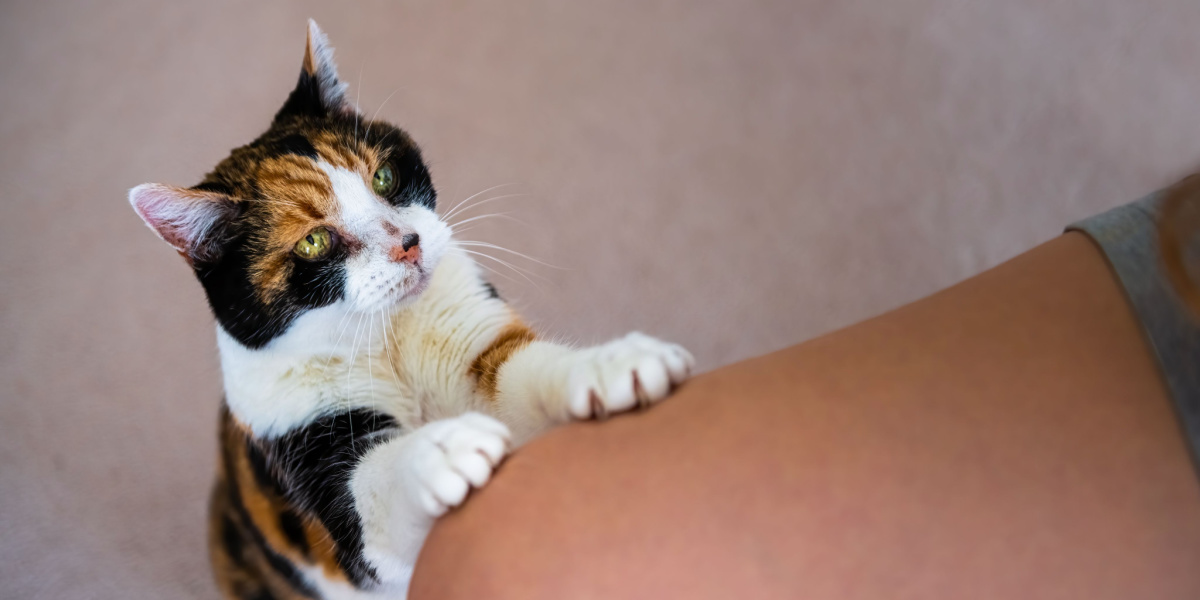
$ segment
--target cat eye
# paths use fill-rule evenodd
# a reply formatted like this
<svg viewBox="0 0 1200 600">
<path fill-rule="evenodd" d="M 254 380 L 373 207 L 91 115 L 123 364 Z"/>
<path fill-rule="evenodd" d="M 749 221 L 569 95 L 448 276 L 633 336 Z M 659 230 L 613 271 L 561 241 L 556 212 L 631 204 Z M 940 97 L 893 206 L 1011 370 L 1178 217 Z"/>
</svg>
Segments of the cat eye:
<svg viewBox="0 0 1200 600">
<path fill-rule="evenodd" d="M 333 246 L 333 236 L 329 229 L 323 226 L 316 228 L 309 232 L 306 236 L 296 243 L 294 249 L 294 253 L 301 258 L 307 260 L 316 260 L 322 258 L 327 255 Z"/>
<path fill-rule="evenodd" d="M 373 191 L 381 197 L 388 198 L 392 196 L 395 191 L 397 183 L 393 167 L 389 163 L 385 163 L 375 171 L 372 180 L 372 185 Z"/>
</svg>

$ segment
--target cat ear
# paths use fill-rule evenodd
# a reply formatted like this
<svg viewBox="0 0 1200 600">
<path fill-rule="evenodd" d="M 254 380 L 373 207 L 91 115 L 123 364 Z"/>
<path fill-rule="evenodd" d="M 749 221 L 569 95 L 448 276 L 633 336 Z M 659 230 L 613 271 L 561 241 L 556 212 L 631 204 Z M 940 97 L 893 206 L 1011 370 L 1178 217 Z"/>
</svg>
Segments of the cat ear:
<svg viewBox="0 0 1200 600">
<path fill-rule="evenodd" d="M 219 251 L 219 240 L 226 225 L 231 222 L 236 212 L 235 204 L 222 194 L 159 184 L 142 184 L 130 190 L 129 200 L 135 211 L 159 237 L 192 260 L 214 259 Z"/>
<path fill-rule="evenodd" d="M 313 19 L 308 21 L 308 36 L 301 73 L 296 88 L 292 91 L 284 105 L 275 116 L 276 122 L 287 117 L 300 115 L 321 116 L 336 114 L 355 115 L 357 110 L 346 98 L 347 84 L 340 81 L 333 58 L 333 51 L 326 36 Z"/>
</svg>

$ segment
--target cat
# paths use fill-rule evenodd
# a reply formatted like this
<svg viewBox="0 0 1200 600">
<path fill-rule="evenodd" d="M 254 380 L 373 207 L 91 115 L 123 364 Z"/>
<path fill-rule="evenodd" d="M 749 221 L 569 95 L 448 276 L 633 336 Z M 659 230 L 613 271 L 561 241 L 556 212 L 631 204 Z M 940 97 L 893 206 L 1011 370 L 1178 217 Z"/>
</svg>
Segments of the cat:
<svg viewBox="0 0 1200 600">
<path fill-rule="evenodd" d="M 195 187 L 143 184 L 130 190 L 129 201 L 146 224 L 185 258 L 202 285 L 215 318 L 225 395 L 220 418 L 220 462 L 210 505 L 210 556 L 220 589 L 227 598 L 404 598 L 420 547 L 436 518 L 462 503 L 471 489 L 482 487 L 509 451 L 546 430 L 569 421 L 596 418 L 660 401 L 689 376 L 694 358 L 683 348 L 635 332 L 599 346 L 578 349 L 540 339 L 500 297 L 436 211 L 437 195 L 419 149 L 407 133 L 385 122 L 366 119 L 347 99 L 325 34 L 311 19 L 299 81 L 263 135 L 234 151 Z"/>
</svg>

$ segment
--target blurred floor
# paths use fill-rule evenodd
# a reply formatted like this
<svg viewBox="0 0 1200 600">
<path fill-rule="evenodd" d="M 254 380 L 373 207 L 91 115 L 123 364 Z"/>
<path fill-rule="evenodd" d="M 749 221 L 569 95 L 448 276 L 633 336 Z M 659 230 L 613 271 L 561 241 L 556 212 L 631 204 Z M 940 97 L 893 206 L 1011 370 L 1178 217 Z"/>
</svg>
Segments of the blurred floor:
<svg viewBox="0 0 1200 600">
<path fill-rule="evenodd" d="M 141 224 L 125 202 L 126 189 L 147 180 L 192 185 L 229 150 L 260 133 L 293 84 L 300 65 L 306 17 L 315 16 L 334 42 L 342 73 L 364 108 L 405 126 L 426 149 L 445 207 L 493 185 L 512 183 L 489 194 L 525 193 L 479 207 L 518 219 L 484 219 L 468 234 L 565 267 L 557 270 L 515 260 L 535 273 L 530 282 L 498 265 L 497 286 L 542 329 L 569 339 L 594 342 L 635 328 L 685 343 L 710 368 L 807 339 L 945 287 L 1056 235 L 1065 223 L 1138 196 L 1181 175 L 1199 159 L 1200 4 L 1189 0 L 874 0 L 543 2 L 133 2 L 73 3 L 43 0 L 0 4 L 0 394 L 0 598 L 213 598 L 204 551 L 204 507 L 214 451 L 213 430 L 220 391 L 212 327 L 200 288 L 185 265 Z"/>
</svg>

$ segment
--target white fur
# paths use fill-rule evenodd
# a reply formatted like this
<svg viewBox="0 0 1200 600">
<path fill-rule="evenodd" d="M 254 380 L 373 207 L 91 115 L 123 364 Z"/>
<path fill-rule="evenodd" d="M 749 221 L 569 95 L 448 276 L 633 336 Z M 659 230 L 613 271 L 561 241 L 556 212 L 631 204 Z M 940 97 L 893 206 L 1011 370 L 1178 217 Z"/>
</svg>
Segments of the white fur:
<svg viewBox="0 0 1200 600">
<path fill-rule="evenodd" d="M 233 414 L 257 436 L 276 437 L 326 412 L 366 406 L 394 415 L 404 427 L 415 428 L 434 418 L 456 415 L 477 407 L 468 373 L 470 363 L 513 318 L 503 302 L 481 296 L 478 266 L 454 247 L 432 274 L 427 290 L 402 306 L 370 312 L 356 311 L 347 300 L 301 314 L 284 333 L 257 351 L 244 346 L 217 325 L 217 338 L 225 384 L 226 400 Z M 435 338 L 445 343 L 430 344 Z"/>
<path fill-rule="evenodd" d="M 407 435 L 373 449 L 362 461 L 352 477 L 351 487 L 364 527 L 363 537 L 366 557 L 382 580 L 398 586 L 407 586 L 421 546 L 435 519 L 463 501 L 471 487 L 479 488 L 487 482 L 493 469 L 503 458 L 508 450 L 510 435 L 507 427 L 494 419 L 475 412 L 469 412 L 457 417 L 434 421 Z"/>
<path fill-rule="evenodd" d="M 387 441 L 369 452 L 352 475 L 351 488 L 364 530 L 365 555 L 382 579 L 383 587 L 368 594 L 310 572 L 314 585 L 330 598 L 403 597 L 420 547 L 436 517 L 462 502 L 469 488 L 482 486 L 505 451 L 570 418 L 591 418 L 662 400 L 690 371 L 693 358 L 678 346 L 635 333 L 594 348 L 576 349 L 537 340 L 512 355 L 499 371 L 496 399 L 479 398 L 468 367 L 514 319 L 509 307 L 483 293 L 478 265 L 451 243 L 424 293 L 402 306 L 376 313 L 355 312 L 344 302 L 304 314 L 281 336 L 260 350 L 248 350 L 222 331 L 218 331 L 228 402 L 233 414 L 260 436 L 277 436 L 333 408 L 369 407 L 393 415 L 409 433 Z M 634 374 L 640 382 L 640 396 L 634 388 Z"/>
<path fill-rule="evenodd" d="M 319 161 L 318 165 L 329 178 L 334 195 L 338 198 L 340 229 L 364 244 L 364 249 L 347 261 L 347 298 L 355 310 L 369 312 L 392 306 L 426 284 L 429 276 L 446 251 L 450 238 L 450 229 L 429 208 L 415 204 L 398 209 L 385 202 L 371 191 L 360 174 Z M 420 260 L 415 264 L 392 261 L 388 255 L 389 250 L 401 243 L 401 237 L 413 232 L 420 236 Z M 399 233 L 389 234 L 385 229 L 386 223 Z"/>
<path fill-rule="evenodd" d="M 511 427 L 518 445 L 541 433 L 549 425 L 575 419 L 602 418 L 608 414 L 629 410 L 640 404 L 650 404 L 667 397 L 672 386 L 686 379 L 694 363 L 690 354 L 680 346 L 666 343 L 634 331 L 624 337 L 593 348 L 575 350 L 547 342 L 534 342 L 508 360 L 500 372 L 496 414 Z M 635 376 L 639 386 L 635 390 Z"/>
</svg>

